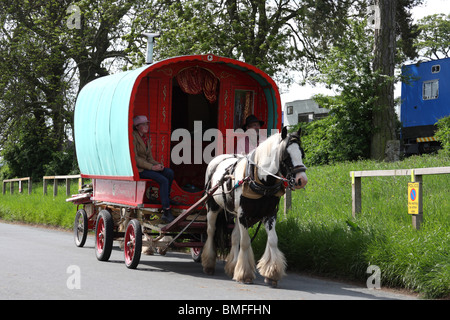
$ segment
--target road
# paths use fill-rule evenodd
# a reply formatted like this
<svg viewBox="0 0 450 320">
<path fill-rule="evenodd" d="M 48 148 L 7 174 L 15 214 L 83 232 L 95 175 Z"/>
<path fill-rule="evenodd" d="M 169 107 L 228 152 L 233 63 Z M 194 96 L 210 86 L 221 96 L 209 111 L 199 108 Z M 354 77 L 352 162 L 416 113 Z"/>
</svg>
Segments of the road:
<svg viewBox="0 0 450 320">
<path fill-rule="evenodd" d="M 279 287 L 275 289 L 266 286 L 259 275 L 253 285 L 246 285 L 237 283 L 226 276 L 223 270 L 224 262 L 218 262 L 215 276 L 204 275 L 200 264 L 193 262 L 189 254 L 170 252 L 165 256 L 154 255 L 150 256 L 142 255 L 141 261 L 136 270 L 128 270 L 123 263 L 123 252 L 115 245 L 109 262 L 97 262 L 94 251 L 94 238 L 90 234 L 84 248 L 78 248 L 74 245 L 73 236 L 70 232 L 0 222 L 0 299 L 60 299 L 64 300 L 81 299 L 96 299 L 199 300 L 328 300 L 343 299 L 362 300 L 393 299 L 408 300 L 416 297 L 380 290 L 373 290 L 344 283 L 313 278 L 290 273 L 279 283 Z"/>
</svg>

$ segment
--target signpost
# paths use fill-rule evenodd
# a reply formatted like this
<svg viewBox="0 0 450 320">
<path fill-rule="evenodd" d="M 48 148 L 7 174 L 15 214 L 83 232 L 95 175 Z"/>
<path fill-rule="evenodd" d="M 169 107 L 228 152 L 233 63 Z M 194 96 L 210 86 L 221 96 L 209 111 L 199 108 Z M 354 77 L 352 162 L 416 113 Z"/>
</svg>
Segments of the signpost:
<svg viewBox="0 0 450 320">
<path fill-rule="evenodd" d="M 411 181 L 413 182 L 408 183 L 408 214 L 410 214 L 412 218 L 412 224 L 416 229 L 420 229 L 420 226 L 423 221 L 423 215 L 422 192 L 422 176 L 416 176 L 413 169 L 411 172 Z"/>
<path fill-rule="evenodd" d="M 412 183 L 408 183 L 408 214 L 419 214 L 419 204 L 420 188 L 420 184 L 417 182 L 410 182 Z"/>
</svg>

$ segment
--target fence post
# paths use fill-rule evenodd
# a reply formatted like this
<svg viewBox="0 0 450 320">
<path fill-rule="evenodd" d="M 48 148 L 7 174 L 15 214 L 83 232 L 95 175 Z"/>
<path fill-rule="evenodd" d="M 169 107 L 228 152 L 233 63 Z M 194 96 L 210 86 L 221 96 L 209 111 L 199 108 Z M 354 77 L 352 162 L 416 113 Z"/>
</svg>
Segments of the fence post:
<svg viewBox="0 0 450 320">
<path fill-rule="evenodd" d="M 355 177 L 355 173 L 353 171 L 352 174 L 352 214 L 353 218 L 356 218 L 356 214 L 360 213 L 361 211 L 361 177 Z"/>
<path fill-rule="evenodd" d="M 43 181 L 43 195 L 47 195 L 47 178 L 46 180 L 44 176 Z"/>
<path fill-rule="evenodd" d="M 58 185 L 57 184 L 57 180 L 54 176 L 53 192 L 53 196 L 56 197 L 57 195 L 57 191 L 58 193 L 57 189 Z"/>
<path fill-rule="evenodd" d="M 28 178 L 28 194 L 31 195 L 32 191 L 32 178 L 30 178 L 32 177 Z"/>
<path fill-rule="evenodd" d="M 70 196 L 70 179 L 66 178 L 66 195 L 69 196 Z"/>
<path fill-rule="evenodd" d="M 6 191 L 6 183 L 8 182 L 3 181 L 3 186 L 2 190 L 3 194 L 4 195 Z"/>
<path fill-rule="evenodd" d="M 411 215 L 412 219 L 412 224 L 415 229 L 419 230 L 423 221 L 423 192 L 422 175 L 416 175 L 414 176 L 413 177 L 413 182 L 417 182 L 419 183 L 418 202 L 419 206 L 418 211 L 420 213 Z"/>
</svg>

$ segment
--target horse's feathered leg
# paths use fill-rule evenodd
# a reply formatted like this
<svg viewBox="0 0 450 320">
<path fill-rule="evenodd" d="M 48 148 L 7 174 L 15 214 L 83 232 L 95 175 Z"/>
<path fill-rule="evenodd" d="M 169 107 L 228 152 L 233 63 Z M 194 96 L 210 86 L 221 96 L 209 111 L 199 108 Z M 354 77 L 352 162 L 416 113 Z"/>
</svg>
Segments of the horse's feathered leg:
<svg viewBox="0 0 450 320">
<path fill-rule="evenodd" d="M 239 282 L 246 283 L 252 283 L 255 278 L 255 264 L 253 252 L 251 245 L 251 240 L 248 231 L 247 226 L 244 225 L 242 219 L 242 208 L 239 208 L 238 215 L 239 219 L 237 219 L 236 224 L 239 224 L 240 240 L 240 245 L 238 257 L 234 273 L 233 279 Z"/>
<path fill-rule="evenodd" d="M 264 224 L 266 229 L 267 235 L 267 242 L 265 251 L 263 255 L 259 261 L 257 267 L 260 274 L 265 278 L 265 282 L 270 284 L 271 286 L 276 287 L 278 282 L 285 274 L 286 265 L 286 261 L 284 255 L 278 248 L 278 240 L 275 228 L 276 219 L 276 215 L 272 216 L 264 219 Z"/>
<path fill-rule="evenodd" d="M 231 236 L 231 248 L 226 260 L 225 270 L 226 274 L 232 278 L 233 278 L 239 252 L 240 242 L 240 232 L 238 224 L 236 223 Z"/>
<path fill-rule="evenodd" d="M 203 248 L 201 259 L 204 272 L 209 275 L 214 274 L 215 270 L 217 251 L 214 242 L 214 236 L 216 229 L 216 222 L 218 215 L 222 210 L 215 202 L 212 198 L 208 202 L 211 204 L 212 201 L 214 205 L 209 205 L 207 215 L 207 240 Z"/>
</svg>

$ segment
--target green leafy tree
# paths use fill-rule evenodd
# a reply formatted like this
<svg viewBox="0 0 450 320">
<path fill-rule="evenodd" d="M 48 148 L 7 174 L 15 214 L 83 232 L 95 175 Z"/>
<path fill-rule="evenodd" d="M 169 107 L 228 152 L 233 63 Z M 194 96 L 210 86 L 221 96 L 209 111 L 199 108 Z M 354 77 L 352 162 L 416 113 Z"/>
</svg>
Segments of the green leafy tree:
<svg viewBox="0 0 450 320">
<path fill-rule="evenodd" d="M 371 67 L 373 58 L 372 44 L 373 32 L 367 28 L 367 21 L 348 20 L 350 29 L 342 35 L 340 44 L 331 48 L 326 58 L 319 63 L 320 75 L 313 80 L 325 83 L 328 87 L 336 89 L 339 94 L 333 97 L 320 95 L 315 97 L 316 102 L 322 107 L 330 109 L 329 116 L 323 119 L 313 121 L 305 126 L 305 134 L 304 141 L 307 157 L 307 161 L 311 164 L 322 164 L 370 157 L 370 142 L 373 130 L 371 124 L 373 106 L 378 79 L 377 74 L 373 72 Z"/>
<path fill-rule="evenodd" d="M 436 14 L 425 17 L 418 22 L 418 30 L 420 33 L 414 43 L 415 48 L 420 52 L 420 56 L 431 60 L 435 59 L 450 58 L 450 40 L 449 36 L 450 32 L 450 14 Z"/>
<path fill-rule="evenodd" d="M 44 168 L 45 163 L 51 159 L 53 151 L 52 142 L 49 136 L 48 128 L 37 122 L 35 118 L 28 118 L 24 117 L 21 122 L 16 123 L 17 129 L 11 135 L 8 140 L 4 143 L 2 153 L 4 161 L 6 162 L 9 175 L 13 177 L 26 177 L 30 176 L 35 181 L 41 180 L 45 171 Z"/>
<path fill-rule="evenodd" d="M 85 84 L 96 78 L 109 74 L 111 68 L 119 68 L 128 61 L 124 49 L 136 45 L 121 38 L 129 31 L 130 22 L 140 6 L 148 3 L 141 0 L 132 1 L 86 0 L 73 2 L 68 0 L 34 1 L 4 0 L 0 4 L 0 18 L 2 22 L 0 45 L 3 54 L 0 57 L 0 66 L 2 70 L 0 77 L 0 147 L 4 160 L 8 164 L 9 174 L 19 176 L 25 172 L 9 161 L 19 159 L 17 146 L 21 146 L 23 152 L 30 159 L 30 152 L 35 152 L 35 175 L 41 175 L 45 170 L 43 164 L 47 164 L 47 168 L 57 168 L 53 164 L 63 157 L 73 154 L 73 145 L 69 141 L 72 130 L 74 104 L 77 93 Z M 38 133 L 51 151 L 50 155 L 42 152 L 38 148 L 27 150 L 24 142 L 30 142 L 27 133 L 21 131 L 33 128 Z M 72 16 L 68 6 L 75 6 L 78 10 L 77 22 L 74 28 L 70 28 L 69 20 Z M 29 128 L 20 125 L 26 119 L 31 119 L 34 125 Z M 73 167 L 66 165 L 67 170 Z"/>
</svg>

